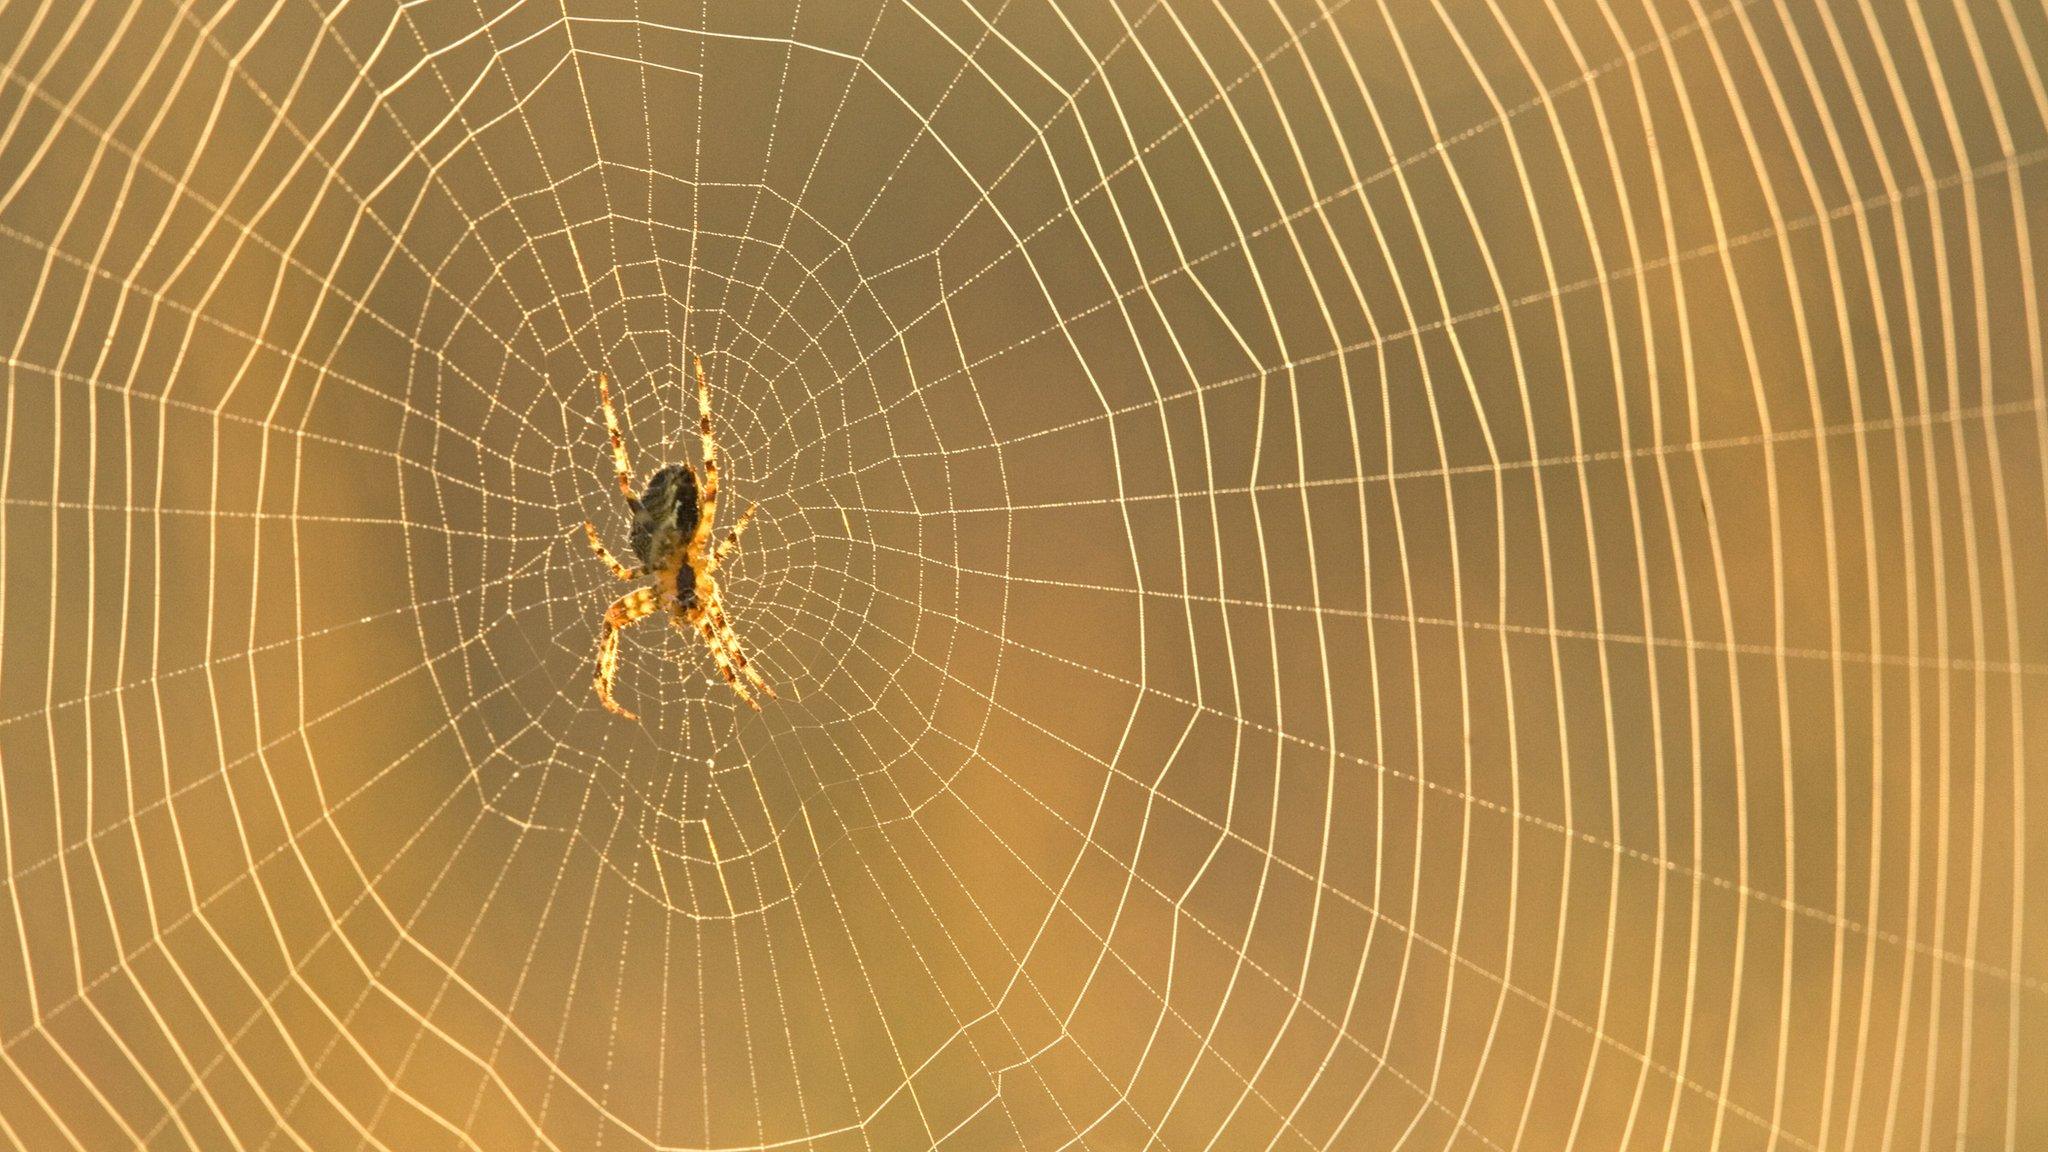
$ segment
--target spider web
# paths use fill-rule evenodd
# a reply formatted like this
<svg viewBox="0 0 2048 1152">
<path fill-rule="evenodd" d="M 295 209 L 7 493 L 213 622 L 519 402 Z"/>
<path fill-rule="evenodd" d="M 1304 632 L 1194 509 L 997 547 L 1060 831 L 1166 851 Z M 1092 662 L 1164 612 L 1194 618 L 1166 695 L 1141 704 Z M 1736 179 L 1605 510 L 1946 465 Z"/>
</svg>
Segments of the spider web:
<svg viewBox="0 0 2048 1152">
<path fill-rule="evenodd" d="M 2037 264 L 2048 138 L 2040 8 L 2011 0 L 1927 4 L 905 2 L 12 3 L 0 7 L 0 336 L 7 340 L 0 571 L 0 1136 L 24 1148 L 1383 1149 L 2016 1147 L 2046 1135 L 2042 921 L 2025 907 L 2047 878 L 2028 803 L 2048 732 L 2048 415 Z M 625 633 L 618 720 L 590 689 L 599 614 L 620 590 L 580 541 L 586 518 L 625 553 L 593 374 L 613 377 L 637 469 L 696 459 L 690 357 L 710 372 L 730 518 L 761 508 L 723 580 L 734 626 L 783 698 L 748 712 L 693 641 L 650 620 Z"/>
</svg>

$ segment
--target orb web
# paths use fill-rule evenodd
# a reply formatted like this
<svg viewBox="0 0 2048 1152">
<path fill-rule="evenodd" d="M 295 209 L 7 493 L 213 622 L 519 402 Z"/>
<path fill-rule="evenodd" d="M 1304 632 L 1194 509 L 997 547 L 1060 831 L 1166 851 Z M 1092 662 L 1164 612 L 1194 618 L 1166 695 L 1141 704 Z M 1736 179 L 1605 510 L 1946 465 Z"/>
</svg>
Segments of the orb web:
<svg viewBox="0 0 2048 1152">
<path fill-rule="evenodd" d="M 2048 425 L 2036 260 L 2048 113 L 2032 5 L 1047 3 L 126 3 L 0 6 L 0 336 L 7 337 L 0 554 L 0 1134 L 28 1148 L 2018 1148 L 2039 1134 L 2044 983 L 2028 790 L 2043 756 Z M 595 379 L 610 377 L 637 473 L 700 459 L 692 363 L 703 359 L 724 473 L 720 523 L 759 508 L 722 580 L 732 625 L 780 697 L 747 710 L 696 640 L 651 618 L 624 633 L 617 718 L 590 686 L 600 615 L 623 588 L 586 550 L 585 520 L 623 557 L 631 519 L 613 481 Z"/>
</svg>

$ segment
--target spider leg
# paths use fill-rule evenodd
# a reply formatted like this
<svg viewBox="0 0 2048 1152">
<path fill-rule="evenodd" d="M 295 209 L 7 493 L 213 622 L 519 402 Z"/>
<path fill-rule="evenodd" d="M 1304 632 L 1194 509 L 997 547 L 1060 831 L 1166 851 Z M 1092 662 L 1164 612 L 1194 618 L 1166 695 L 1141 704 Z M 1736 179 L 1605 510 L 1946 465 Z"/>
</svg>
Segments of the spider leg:
<svg viewBox="0 0 2048 1152">
<path fill-rule="evenodd" d="M 738 656 L 740 662 L 739 669 L 755 689 L 772 699 L 780 698 L 772 685 L 757 669 L 754 664 L 746 660 L 743 654 Z M 729 643 L 737 654 L 739 650 L 739 641 L 736 635 L 731 635 L 728 628 Z"/>
<path fill-rule="evenodd" d="M 724 539 L 718 545 L 709 558 L 708 569 L 714 571 L 738 547 L 741 536 L 758 509 L 758 504 L 751 504 L 735 523 Z"/>
<path fill-rule="evenodd" d="M 644 569 L 640 567 L 629 568 L 616 559 L 606 546 L 602 543 L 597 530 L 591 522 L 585 521 L 584 527 L 591 550 L 612 572 L 619 580 L 632 580 L 644 575 Z"/>
<path fill-rule="evenodd" d="M 704 462 L 703 480 L 698 493 L 698 522 L 688 547 L 691 558 L 702 557 L 714 530 L 719 484 L 716 443 L 714 438 L 710 392 L 700 357 L 693 357 L 700 415 L 699 430 Z"/>
<path fill-rule="evenodd" d="M 724 614 L 721 596 L 714 590 L 711 603 L 704 615 L 711 627 L 706 639 L 714 640 L 729 656 L 732 664 L 755 689 L 772 698 L 778 698 L 772 686 L 746 657 L 743 645 Z M 747 692 L 740 688 L 742 696 L 753 702 Z"/>
<path fill-rule="evenodd" d="M 720 637 L 707 617 L 699 615 L 694 624 L 715 664 L 727 684 L 731 686 L 749 706 L 759 712 L 760 706 L 736 676 L 734 658 L 723 645 Z"/>
<path fill-rule="evenodd" d="M 760 706 L 749 685 L 771 697 L 777 696 L 772 688 L 751 665 L 731 628 L 725 621 L 714 583 L 706 593 L 705 607 L 693 607 L 682 613 L 676 625 L 681 630 L 696 632 L 724 679 L 748 705 L 758 711 Z"/>
<path fill-rule="evenodd" d="M 634 490 L 634 478 L 632 466 L 625 445 L 623 435 L 610 393 L 608 376 L 603 373 L 597 373 L 601 402 L 608 433 L 611 452 L 618 486 L 630 506 L 637 510 L 640 502 Z"/>
<path fill-rule="evenodd" d="M 692 357 L 698 392 L 700 442 L 704 459 L 703 479 L 698 491 L 698 521 L 685 553 L 696 575 L 690 609 L 685 610 L 685 622 L 696 629 L 724 679 L 748 705 L 758 711 L 760 706 L 755 690 L 774 698 L 773 688 L 748 661 L 736 634 L 726 621 L 714 572 L 719 562 L 737 548 L 740 536 L 756 509 L 751 506 L 714 550 L 710 546 L 716 527 L 716 510 L 719 488 L 718 460 L 709 387 L 700 357 Z"/>
<path fill-rule="evenodd" d="M 755 691 L 762 693 L 772 699 L 779 698 L 772 684 L 764 678 L 751 662 L 746 661 L 745 657 L 737 651 L 739 641 L 728 633 L 727 643 L 732 647 L 739 671 Z M 759 706 L 752 697 L 735 682 L 734 686 L 747 701 L 759 711 Z"/>
<path fill-rule="evenodd" d="M 613 700 L 612 687 L 616 677 L 618 658 L 618 634 L 623 628 L 652 613 L 658 605 L 658 595 L 653 588 L 641 588 L 618 598 L 606 611 L 599 645 L 593 682 L 601 703 L 609 710 L 627 719 L 638 718 Z"/>
</svg>

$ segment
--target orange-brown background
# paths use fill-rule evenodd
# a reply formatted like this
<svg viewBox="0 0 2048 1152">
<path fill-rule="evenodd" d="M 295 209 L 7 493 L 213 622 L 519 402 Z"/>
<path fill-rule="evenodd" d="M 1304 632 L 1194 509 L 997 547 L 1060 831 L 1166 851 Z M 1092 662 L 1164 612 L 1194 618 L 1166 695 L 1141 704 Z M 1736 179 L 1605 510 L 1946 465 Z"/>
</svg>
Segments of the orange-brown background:
<svg viewBox="0 0 2048 1152">
<path fill-rule="evenodd" d="M 0 503 L 0 1141 L 36 1148 L 2005 1148 L 2045 1139 L 2042 772 L 2048 752 L 2048 424 L 2040 291 L 2047 22 L 2034 4 L 1297 3 L 318 4 L 0 6 L 0 327 L 7 384 Z M 620 689 L 636 724 L 596 707 L 589 660 L 611 583 L 578 540 L 586 517 L 624 544 L 591 374 L 617 380 L 639 466 L 694 457 L 686 364 L 701 353 L 717 396 L 729 500 L 761 511 L 726 585 L 736 625 L 782 694 L 757 717 L 715 682 L 699 646 L 650 622 L 629 635 Z"/>
</svg>

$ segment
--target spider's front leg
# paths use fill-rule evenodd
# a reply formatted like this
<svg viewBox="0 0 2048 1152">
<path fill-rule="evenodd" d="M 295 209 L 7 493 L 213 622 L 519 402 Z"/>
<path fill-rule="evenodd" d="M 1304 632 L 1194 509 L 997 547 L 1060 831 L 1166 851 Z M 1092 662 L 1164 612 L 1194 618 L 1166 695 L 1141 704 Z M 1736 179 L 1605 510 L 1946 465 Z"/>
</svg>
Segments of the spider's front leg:
<svg viewBox="0 0 2048 1152">
<path fill-rule="evenodd" d="M 625 446 L 623 433 L 613 404 L 607 374 L 597 373 L 600 396 L 617 483 L 629 506 L 638 512 L 640 502 L 634 489 L 632 465 Z"/>
<path fill-rule="evenodd" d="M 689 554 L 694 557 L 705 555 L 714 530 L 719 483 L 716 442 L 714 437 L 710 393 L 700 357 L 693 357 L 700 413 L 699 430 L 704 463 L 703 481 L 698 491 L 698 518 L 689 547 Z"/>
</svg>

